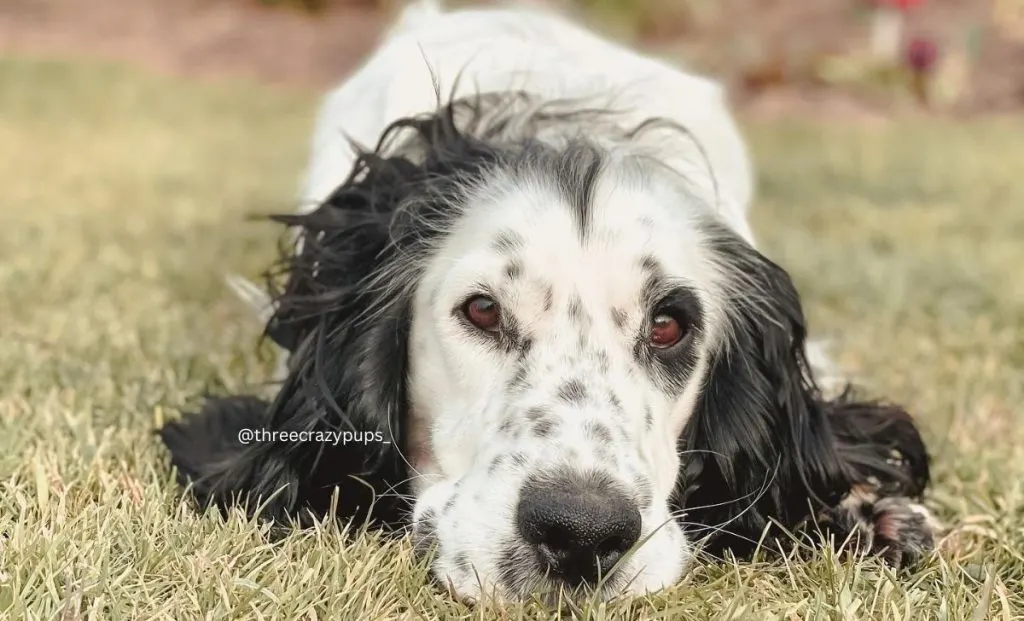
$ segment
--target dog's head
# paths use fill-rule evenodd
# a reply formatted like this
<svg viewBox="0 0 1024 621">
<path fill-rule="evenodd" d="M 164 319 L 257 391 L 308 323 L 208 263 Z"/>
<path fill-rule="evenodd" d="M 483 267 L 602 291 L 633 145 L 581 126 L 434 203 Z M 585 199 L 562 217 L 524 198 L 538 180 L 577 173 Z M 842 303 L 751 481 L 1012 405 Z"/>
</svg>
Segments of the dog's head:
<svg viewBox="0 0 1024 621">
<path fill-rule="evenodd" d="M 303 509 L 410 526 L 417 549 L 432 551 L 432 573 L 465 597 L 493 591 L 512 598 L 561 586 L 596 586 L 605 594 L 656 589 L 680 578 L 699 540 L 748 549 L 771 519 L 790 525 L 850 489 L 851 469 L 837 448 L 803 357 L 804 326 L 798 297 L 787 275 L 721 222 L 712 183 L 693 183 L 657 159 L 665 137 L 645 144 L 644 130 L 587 136 L 587 129 L 605 125 L 595 113 L 556 113 L 518 96 L 480 96 L 443 107 L 438 114 L 398 122 L 375 150 L 363 152 L 350 178 L 314 212 L 279 218 L 302 229 L 303 248 L 285 261 L 288 279 L 267 332 L 292 352 L 290 372 L 271 410 L 271 427 L 283 430 L 333 429 L 378 432 L 389 442 L 339 446 L 280 444 L 252 447 L 224 486 L 275 498 L 263 509 L 273 517 Z M 679 146 L 691 139 L 678 131 Z"/>
</svg>

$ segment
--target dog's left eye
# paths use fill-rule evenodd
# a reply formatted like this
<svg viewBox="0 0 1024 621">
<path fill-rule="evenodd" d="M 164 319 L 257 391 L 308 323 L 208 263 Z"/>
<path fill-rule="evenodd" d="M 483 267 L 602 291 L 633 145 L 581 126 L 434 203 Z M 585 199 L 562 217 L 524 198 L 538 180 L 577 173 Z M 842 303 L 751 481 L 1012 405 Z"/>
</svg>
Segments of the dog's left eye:
<svg viewBox="0 0 1024 621">
<path fill-rule="evenodd" d="M 666 314 L 658 314 L 652 321 L 649 339 L 652 346 L 663 350 L 676 344 L 685 336 L 686 332 L 678 320 L 671 316 Z"/>
<path fill-rule="evenodd" d="M 500 309 L 497 303 L 492 299 L 486 296 L 476 296 L 468 301 L 463 308 L 463 312 L 465 316 L 471 324 L 481 330 L 489 332 L 493 332 L 497 331 L 500 321 Z"/>
</svg>

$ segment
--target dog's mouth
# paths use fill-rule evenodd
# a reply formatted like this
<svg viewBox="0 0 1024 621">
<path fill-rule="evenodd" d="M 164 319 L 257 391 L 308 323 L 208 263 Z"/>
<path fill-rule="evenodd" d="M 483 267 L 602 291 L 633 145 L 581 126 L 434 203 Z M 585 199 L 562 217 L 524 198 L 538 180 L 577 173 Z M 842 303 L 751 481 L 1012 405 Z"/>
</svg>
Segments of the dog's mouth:
<svg viewBox="0 0 1024 621">
<path fill-rule="evenodd" d="M 542 571 L 538 565 L 532 568 L 523 568 L 523 578 L 505 586 L 511 597 L 522 600 L 537 600 L 549 607 L 568 606 L 576 606 L 590 601 L 610 599 L 623 591 L 628 580 L 627 572 L 622 567 L 615 567 L 605 574 L 593 581 L 579 582 L 565 576 L 555 574 L 550 570 Z"/>
<path fill-rule="evenodd" d="M 437 536 L 421 528 L 413 528 L 410 537 L 416 559 L 428 567 L 427 577 L 430 583 L 456 600 L 465 603 L 477 604 L 482 600 L 511 601 L 536 601 L 550 608 L 565 606 L 570 610 L 596 600 L 608 600 L 622 593 L 628 586 L 630 578 L 628 555 L 620 559 L 612 566 L 596 575 L 581 578 L 579 572 L 566 573 L 551 564 L 543 553 L 525 542 L 508 543 L 502 547 L 502 552 L 495 564 L 496 572 L 483 575 L 475 565 L 460 566 L 460 576 L 452 576 L 439 569 L 438 555 L 442 548 Z"/>
<path fill-rule="evenodd" d="M 590 602 L 609 600 L 621 594 L 625 590 L 626 582 L 623 572 L 614 572 L 598 583 L 572 586 L 559 579 L 535 572 L 524 572 L 524 576 L 512 584 L 498 583 L 488 583 L 485 578 L 478 580 L 468 592 L 457 585 L 450 576 L 443 576 L 434 571 L 429 571 L 429 582 L 437 589 L 448 594 L 451 598 L 462 603 L 474 605 L 487 601 L 504 602 L 508 601 L 527 602 L 537 602 L 548 608 L 581 613 L 580 607 Z"/>
</svg>

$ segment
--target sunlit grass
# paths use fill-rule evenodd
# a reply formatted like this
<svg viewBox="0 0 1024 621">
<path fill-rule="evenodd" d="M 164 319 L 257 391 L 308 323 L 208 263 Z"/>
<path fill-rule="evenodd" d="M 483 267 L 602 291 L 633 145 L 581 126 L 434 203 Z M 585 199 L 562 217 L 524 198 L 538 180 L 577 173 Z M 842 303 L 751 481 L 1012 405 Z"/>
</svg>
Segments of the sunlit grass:
<svg viewBox="0 0 1024 621">
<path fill-rule="evenodd" d="M 256 344 L 260 329 L 222 285 L 226 270 L 257 275 L 273 257 L 279 229 L 247 219 L 248 214 L 291 208 L 316 104 L 315 94 L 261 89 L 244 84 L 198 85 L 104 65 L 0 60 L 0 449 L 0 617 L 15 619 L 360 619 L 554 618 L 539 605 L 467 608 L 430 586 L 405 541 L 385 544 L 368 535 L 347 546 L 333 524 L 272 542 L 251 522 L 195 514 L 183 502 L 151 429 L 204 391 L 242 390 L 264 381 L 273 361 Z M 703 565 L 672 590 L 634 602 L 615 602 L 584 612 L 591 619 L 1012 619 L 1024 613 L 1024 373 L 1024 147 L 1012 122 L 934 123 L 868 128 L 777 124 L 748 127 L 760 169 L 762 193 L 753 215 L 762 244 L 797 279 L 816 335 L 831 339 L 839 361 L 874 392 L 905 403 L 919 416 L 935 455 L 936 487 L 927 502 L 955 531 L 944 540 L 944 553 L 912 575 L 896 576 L 874 561 L 837 560 L 826 554 L 810 562 Z"/>
</svg>

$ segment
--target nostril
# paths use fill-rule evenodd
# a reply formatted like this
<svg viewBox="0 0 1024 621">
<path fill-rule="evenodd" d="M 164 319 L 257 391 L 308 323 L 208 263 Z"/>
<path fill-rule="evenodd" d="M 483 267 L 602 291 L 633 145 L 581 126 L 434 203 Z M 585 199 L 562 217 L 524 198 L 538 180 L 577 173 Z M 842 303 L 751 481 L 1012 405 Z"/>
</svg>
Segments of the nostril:
<svg viewBox="0 0 1024 621">
<path fill-rule="evenodd" d="M 565 548 L 555 547 L 546 543 L 541 543 L 537 545 L 538 555 L 543 563 L 550 568 L 563 566 L 566 562 Z"/>
<path fill-rule="evenodd" d="M 632 544 L 625 544 L 625 539 L 621 536 L 615 535 L 607 538 L 598 545 L 597 550 L 597 554 L 600 556 L 604 556 L 614 554 L 620 554 L 628 550 Z"/>
</svg>

